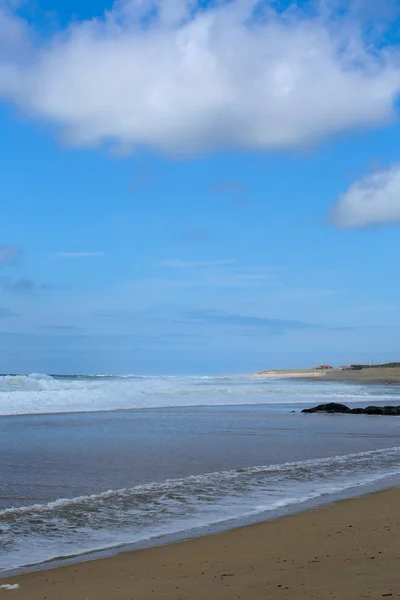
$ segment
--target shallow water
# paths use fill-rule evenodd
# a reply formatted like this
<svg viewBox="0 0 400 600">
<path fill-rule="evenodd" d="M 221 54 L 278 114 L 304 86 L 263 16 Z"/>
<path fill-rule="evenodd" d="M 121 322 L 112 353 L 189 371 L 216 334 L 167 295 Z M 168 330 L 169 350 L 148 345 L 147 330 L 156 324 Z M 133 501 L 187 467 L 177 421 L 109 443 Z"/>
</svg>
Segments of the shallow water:
<svg viewBox="0 0 400 600">
<path fill-rule="evenodd" d="M 301 506 L 301 502 L 372 483 L 381 488 L 400 477 L 400 419 L 395 417 L 377 417 L 338 415 L 301 415 L 300 409 L 332 396 L 364 406 L 379 401 L 400 403 L 394 388 L 352 386 L 346 398 L 347 385 L 274 382 L 265 396 L 267 403 L 259 405 L 260 392 L 247 394 L 249 384 L 238 380 L 237 384 L 230 382 L 230 398 L 246 397 L 247 404 L 222 406 L 216 403 L 216 392 L 196 392 L 208 406 L 149 408 L 106 412 L 58 413 L 61 404 L 54 405 L 56 413 L 0 417 L 0 569 L 8 569 L 61 556 L 71 555 L 133 542 L 262 513 L 286 506 Z M 111 397 L 107 409 L 119 404 L 118 399 Z M 193 399 L 190 393 L 185 396 L 188 405 Z M 87 410 L 87 396 L 81 401 Z M 281 391 L 274 397 L 272 387 Z"/>
</svg>

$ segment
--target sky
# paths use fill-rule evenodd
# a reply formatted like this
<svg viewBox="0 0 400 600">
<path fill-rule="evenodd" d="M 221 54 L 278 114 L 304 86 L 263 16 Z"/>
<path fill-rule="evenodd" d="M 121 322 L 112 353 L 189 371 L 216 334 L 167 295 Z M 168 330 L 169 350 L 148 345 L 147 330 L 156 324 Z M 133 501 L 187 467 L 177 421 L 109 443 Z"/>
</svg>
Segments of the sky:
<svg viewBox="0 0 400 600">
<path fill-rule="evenodd" d="M 400 359 L 400 279 L 398 273 L 400 194 L 399 94 L 400 90 L 400 4 L 396 1 L 352 0 L 281 1 L 277 0 L 105 0 L 0 1 L 0 372 L 186 374 L 246 373 L 271 368 L 311 367 L 323 363 L 383 362 Z"/>
</svg>

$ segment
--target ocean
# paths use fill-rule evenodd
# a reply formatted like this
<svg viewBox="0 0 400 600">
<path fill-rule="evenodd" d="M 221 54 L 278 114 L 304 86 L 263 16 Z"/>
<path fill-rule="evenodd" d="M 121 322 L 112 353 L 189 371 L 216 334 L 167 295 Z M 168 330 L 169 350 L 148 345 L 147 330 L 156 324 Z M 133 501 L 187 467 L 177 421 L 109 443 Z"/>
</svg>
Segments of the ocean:
<svg viewBox="0 0 400 600">
<path fill-rule="evenodd" d="M 67 557 L 85 556 L 92 552 L 166 541 L 174 536 L 183 537 L 275 516 L 286 510 L 301 510 L 310 503 L 325 503 L 342 494 L 350 496 L 400 483 L 400 418 L 347 415 L 303 415 L 300 409 L 323 402 L 337 401 L 359 406 L 371 404 L 400 404 L 400 388 L 311 381 L 225 377 L 53 376 L 33 374 L 28 376 L 0 376 L 0 569 L 2 573 Z"/>
</svg>

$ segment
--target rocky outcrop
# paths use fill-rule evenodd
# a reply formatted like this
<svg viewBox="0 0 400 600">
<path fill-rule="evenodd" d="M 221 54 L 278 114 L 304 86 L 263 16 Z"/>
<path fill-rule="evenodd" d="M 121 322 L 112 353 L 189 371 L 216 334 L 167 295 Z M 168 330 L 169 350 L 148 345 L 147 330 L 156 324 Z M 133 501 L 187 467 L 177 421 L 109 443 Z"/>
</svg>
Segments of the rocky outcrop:
<svg viewBox="0 0 400 600">
<path fill-rule="evenodd" d="M 315 413 L 319 412 L 328 413 L 349 413 L 351 409 L 345 405 L 337 403 L 329 403 L 327 404 L 323 404 L 309 409 L 305 409 L 301 412 L 306 413 Z"/>
<path fill-rule="evenodd" d="M 335 403 L 327 403 L 329 404 L 324 404 L 311 408 L 302 410 L 302 413 L 326 413 L 331 414 L 335 413 L 340 414 L 354 414 L 375 415 L 396 416 L 400 416 L 400 406 L 369 406 L 365 408 L 351 408 L 343 404 Z"/>
</svg>

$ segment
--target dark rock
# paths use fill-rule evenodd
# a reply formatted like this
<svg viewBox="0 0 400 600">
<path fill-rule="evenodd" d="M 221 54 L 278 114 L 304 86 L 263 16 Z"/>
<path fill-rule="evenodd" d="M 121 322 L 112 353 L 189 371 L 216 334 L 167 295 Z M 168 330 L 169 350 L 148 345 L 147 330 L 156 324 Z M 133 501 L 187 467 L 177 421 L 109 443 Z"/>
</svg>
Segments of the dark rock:
<svg viewBox="0 0 400 600">
<path fill-rule="evenodd" d="M 382 410 L 384 415 L 395 416 L 400 416 L 400 406 L 384 406 Z"/>
<path fill-rule="evenodd" d="M 327 404 L 323 404 L 309 409 L 302 410 L 303 413 L 330 413 L 328 414 L 336 413 L 340 414 L 375 415 L 400 416 L 400 406 L 369 406 L 365 408 L 355 408 L 351 409 L 345 405 L 337 403 L 331 403 Z"/>
<path fill-rule="evenodd" d="M 305 409 L 301 412 L 306 413 L 315 413 L 319 412 L 330 413 L 350 413 L 350 408 L 345 405 L 337 403 L 329 403 L 327 404 L 323 404 L 309 409 Z"/>
<path fill-rule="evenodd" d="M 364 413 L 370 415 L 382 415 L 383 413 L 383 408 L 381 407 L 373 406 L 369 406 L 364 409 Z"/>
</svg>

